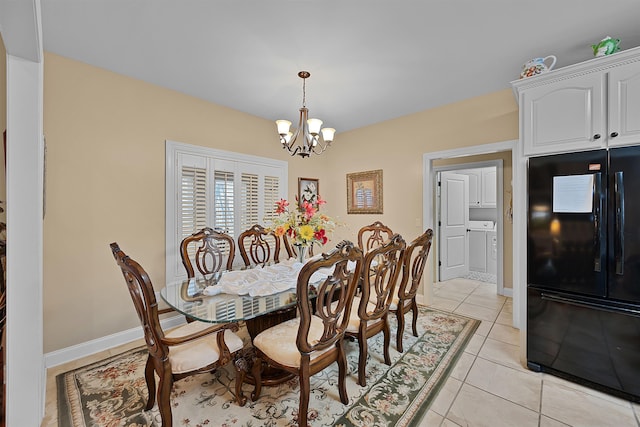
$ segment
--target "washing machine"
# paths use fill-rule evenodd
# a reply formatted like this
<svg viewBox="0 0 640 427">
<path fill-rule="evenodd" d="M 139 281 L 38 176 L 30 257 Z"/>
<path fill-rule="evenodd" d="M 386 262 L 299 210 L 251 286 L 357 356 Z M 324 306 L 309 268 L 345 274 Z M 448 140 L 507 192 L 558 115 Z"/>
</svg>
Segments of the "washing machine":
<svg viewBox="0 0 640 427">
<path fill-rule="evenodd" d="M 469 229 L 467 230 L 469 234 L 469 270 L 472 271 L 484 273 L 488 273 L 490 268 L 489 264 L 490 252 L 490 244 L 491 240 L 489 235 L 492 231 L 495 236 L 495 223 L 492 221 L 479 221 L 471 220 L 469 223 Z M 497 269 L 494 265 L 493 270 Z"/>
<path fill-rule="evenodd" d="M 497 272 L 497 233 L 494 226 L 494 230 L 487 232 L 487 273 L 495 275 Z"/>
</svg>

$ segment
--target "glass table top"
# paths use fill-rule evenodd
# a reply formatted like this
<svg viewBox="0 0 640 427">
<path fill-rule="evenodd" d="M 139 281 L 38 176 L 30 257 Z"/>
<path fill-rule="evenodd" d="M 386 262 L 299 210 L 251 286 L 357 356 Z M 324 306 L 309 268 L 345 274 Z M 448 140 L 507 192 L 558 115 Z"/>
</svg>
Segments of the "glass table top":
<svg viewBox="0 0 640 427">
<path fill-rule="evenodd" d="M 214 323 L 222 323 L 252 319 L 279 310 L 295 306 L 297 297 L 295 287 L 273 295 L 259 296 L 241 295 L 221 293 L 209 296 L 202 293 L 205 288 L 212 283 L 203 279 L 191 280 L 186 279 L 169 284 L 160 291 L 161 297 L 168 305 L 184 315 L 197 320 Z"/>
</svg>

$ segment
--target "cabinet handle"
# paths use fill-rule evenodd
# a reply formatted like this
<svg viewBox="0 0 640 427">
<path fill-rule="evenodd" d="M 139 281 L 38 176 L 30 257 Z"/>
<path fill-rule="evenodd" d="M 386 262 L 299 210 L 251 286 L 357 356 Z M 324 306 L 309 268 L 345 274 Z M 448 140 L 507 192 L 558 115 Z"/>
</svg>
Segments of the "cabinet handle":
<svg viewBox="0 0 640 427">
<path fill-rule="evenodd" d="M 601 135 L 599 134 L 595 134 L 593 138 L 595 140 L 600 139 L 601 137 Z"/>
<path fill-rule="evenodd" d="M 612 132 L 610 135 L 610 137 L 614 138 L 618 136 L 618 132 Z"/>
</svg>

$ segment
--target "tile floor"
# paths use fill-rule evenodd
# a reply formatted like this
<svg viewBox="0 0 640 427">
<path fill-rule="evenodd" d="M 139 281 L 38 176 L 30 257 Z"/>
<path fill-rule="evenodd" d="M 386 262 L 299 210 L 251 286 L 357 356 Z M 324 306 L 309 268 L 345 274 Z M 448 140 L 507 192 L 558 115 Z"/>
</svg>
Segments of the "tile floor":
<svg viewBox="0 0 640 427">
<path fill-rule="evenodd" d="M 421 427 L 490 426 L 519 426 L 558 427 L 562 426 L 599 427 L 640 426 L 640 406 L 547 374 L 529 371 L 520 364 L 519 331 L 511 327 L 512 321 L 512 299 L 496 295 L 496 285 L 467 279 L 454 279 L 435 284 L 432 306 L 482 320 L 481 324 L 420 425 Z"/>
<path fill-rule="evenodd" d="M 512 311 L 512 299 L 496 295 L 495 284 L 460 278 L 435 284 L 433 307 L 458 313 L 481 320 L 481 324 L 446 382 L 419 426 L 424 427 L 489 426 L 527 427 L 560 427 L 564 426 L 595 427 L 640 427 L 640 406 L 546 374 L 530 372 L 520 364 L 519 331 L 511 327 Z M 85 358 L 49 369 L 47 376 L 47 399 L 43 427 L 56 427 L 57 423 L 55 376 L 60 373 L 124 351 L 143 344 L 140 340 Z"/>
</svg>

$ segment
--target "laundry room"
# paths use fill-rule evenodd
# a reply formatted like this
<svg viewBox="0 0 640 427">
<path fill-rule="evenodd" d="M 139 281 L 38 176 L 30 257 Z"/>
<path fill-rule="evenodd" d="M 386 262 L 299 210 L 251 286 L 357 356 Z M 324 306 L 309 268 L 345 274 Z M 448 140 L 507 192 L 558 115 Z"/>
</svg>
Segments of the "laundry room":
<svg viewBox="0 0 640 427">
<path fill-rule="evenodd" d="M 434 215 L 437 225 L 435 251 L 436 282 L 440 282 L 445 286 L 451 280 L 464 279 L 496 285 L 497 294 L 512 296 L 512 232 L 511 209 L 512 192 L 511 183 L 511 152 L 506 152 L 464 157 L 459 156 L 434 160 Z"/>
</svg>

